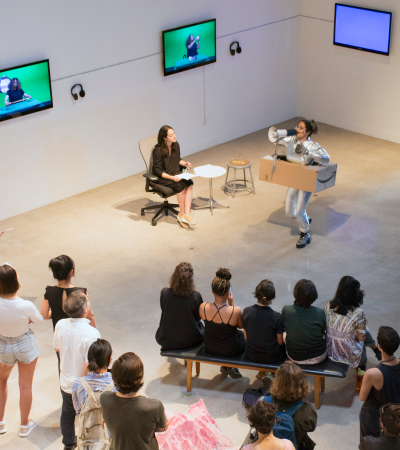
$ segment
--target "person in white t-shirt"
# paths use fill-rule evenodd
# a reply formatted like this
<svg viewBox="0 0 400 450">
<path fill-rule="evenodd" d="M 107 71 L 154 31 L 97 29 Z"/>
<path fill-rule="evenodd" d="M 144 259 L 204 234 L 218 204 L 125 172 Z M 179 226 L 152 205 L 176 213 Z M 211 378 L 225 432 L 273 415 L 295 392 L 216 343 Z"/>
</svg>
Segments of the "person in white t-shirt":
<svg viewBox="0 0 400 450">
<path fill-rule="evenodd" d="M 72 394 L 72 390 L 73 384 L 76 378 L 85 376 L 88 371 L 88 350 L 91 344 L 101 337 L 98 330 L 90 325 L 90 321 L 86 318 L 88 311 L 88 297 L 81 291 L 73 291 L 66 299 L 64 303 L 64 311 L 70 318 L 58 321 L 55 330 L 53 343 L 54 349 L 60 353 L 60 383 L 63 400 L 60 422 L 61 428 L 61 432 L 63 437 L 62 441 L 66 450 L 73 449 L 76 447 L 75 423 L 75 417 L 76 413 L 73 405 Z"/>
<path fill-rule="evenodd" d="M 18 363 L 20 395 L 20 402 L 21 424 L 19 437 L 27 437 L 37 425 L 36 421 L 29 418 L 32 402 L 32 381 L 38 357 L 40 352 L 33 332 L 28 324 L 42 322 L 43 318 L 32 302 L 20 298 L 17 294 L 20 287 L 16 271 L 10 264 L 6 263 L 0 266 L 0 434 L 4 434 L 7 430 L 4 416 L 7 397 L 7 382 L 13 368 Z"/>
</svg>

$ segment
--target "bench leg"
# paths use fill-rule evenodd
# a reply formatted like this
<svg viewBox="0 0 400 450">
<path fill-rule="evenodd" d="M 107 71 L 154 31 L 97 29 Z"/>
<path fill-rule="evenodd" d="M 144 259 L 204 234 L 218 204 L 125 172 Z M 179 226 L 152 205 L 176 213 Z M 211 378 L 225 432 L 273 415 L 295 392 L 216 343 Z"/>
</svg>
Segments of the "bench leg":
<svg viewBox="0 0 400 450">
<path fill-rule="evenodd" d="M 200 373 L 200 362 L 196 362 L 196 374 L 199 375 Z"/>
<path fill-rule="evenodd" d="M 315 401 L 315 405 L 316 409 L 319 409 L 320 407 L 320 387 L 321 389 L 320 381 L 320 376 L 314 376 L 314 385 Z"/>
<path fill-rule="evenodd" d="M 325 377 L 321 377 L 321 391 L 322 393 L 325 389 Z"/>
<path fill-rule="evenodd" d="M 191 392 L 192 372 L 192 362 L 194 361 L 188 360 L 187 361 L 187 392 Z"/>
</svg>

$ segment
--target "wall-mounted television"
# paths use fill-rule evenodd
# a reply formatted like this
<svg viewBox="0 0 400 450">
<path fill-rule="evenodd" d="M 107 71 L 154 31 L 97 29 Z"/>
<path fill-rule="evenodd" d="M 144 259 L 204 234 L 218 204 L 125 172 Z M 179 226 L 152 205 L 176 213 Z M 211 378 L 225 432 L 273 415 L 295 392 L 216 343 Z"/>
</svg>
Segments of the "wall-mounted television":
<svg viewBox="0 0 400 450">
<path fill-rule="evenodd" d="M 0 70 L 0 122 L 54 107 L 53 106 L 49 60 L 43 60 L 37 62 Z"/>
<path fill-rule="evenodd" d="M 335 10 L 334 37 L 334 45 L 342 46 L 364 51 L 385 55 L 389 55 L 392 16 L 391 12 L 382 11 L 335 3 Z"/>
<path fill-rule="evenodd" d="M 163 62 L 164 76 L 170 75 L 202 66 L 216 62 L 216 19 L 206 21 L 192 24 L 181 27 L 163 31 Z"/>
</svg>

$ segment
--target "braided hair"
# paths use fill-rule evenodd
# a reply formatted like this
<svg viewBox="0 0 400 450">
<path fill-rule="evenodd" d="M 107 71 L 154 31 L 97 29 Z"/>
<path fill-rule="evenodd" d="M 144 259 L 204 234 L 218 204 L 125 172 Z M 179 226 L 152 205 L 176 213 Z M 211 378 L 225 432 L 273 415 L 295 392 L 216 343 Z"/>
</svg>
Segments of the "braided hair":
<svg viewBox="0 0 400 450">
<path fill-rule="evenodd" d="M 222 296 L 226 294 L 229 290 L 231 286 L 230 280 L 232 277 L 230 270 L 225 268 L 219 268 L 216 273 L 216 277 L 213 280 L 211 285 L 212 289 L 213 292 L 218 296 Z"/>
</svg>

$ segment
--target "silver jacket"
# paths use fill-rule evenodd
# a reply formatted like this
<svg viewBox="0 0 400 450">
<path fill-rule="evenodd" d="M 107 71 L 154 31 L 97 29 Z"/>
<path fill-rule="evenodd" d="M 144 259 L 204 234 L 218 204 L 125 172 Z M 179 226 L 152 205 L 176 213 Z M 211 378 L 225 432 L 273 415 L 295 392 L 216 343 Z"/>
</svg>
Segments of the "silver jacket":
<svg viewBox="0 0 400 450">
<path fill-rule="evenodd" d="M 305 141 L 298 140 L 296 136 L 291 136 L 279 140 L 278 144 L 287 147 L 286 158 L 289 162 L 305 165 L 310 165 L 314 161 L 323 163 L 327 163 L 331 160 L 327 153 L 318 143 L 314 142 L 309 138 Z"/>
</svg>

